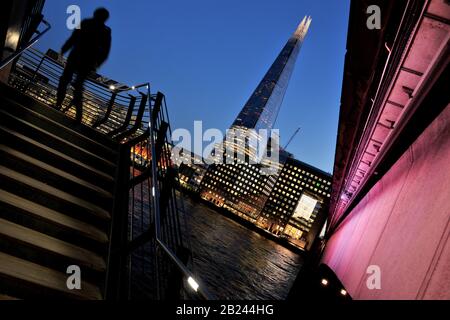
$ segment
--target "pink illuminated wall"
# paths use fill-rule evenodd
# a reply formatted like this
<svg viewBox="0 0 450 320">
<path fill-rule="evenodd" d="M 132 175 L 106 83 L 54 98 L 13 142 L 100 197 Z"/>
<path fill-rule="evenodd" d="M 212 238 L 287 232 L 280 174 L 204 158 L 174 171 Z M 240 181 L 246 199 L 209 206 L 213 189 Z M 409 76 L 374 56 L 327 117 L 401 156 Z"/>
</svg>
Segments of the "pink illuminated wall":
<svg viewBox="0 0 450 320">
<path fill-rule="evenodd" d="M 450 254 L 449 231 L 450 209 L 450 105 L 443 111 L 362 200 L 355 208 L 328 242 L 322 261 L 332 268 L 354 299 L 450 299 Z M 368 289 L 366 282 L 368 276 L 366 272 L 368 265 L 378 265 L 381 270 L 381 289 Z"/>
</svg>

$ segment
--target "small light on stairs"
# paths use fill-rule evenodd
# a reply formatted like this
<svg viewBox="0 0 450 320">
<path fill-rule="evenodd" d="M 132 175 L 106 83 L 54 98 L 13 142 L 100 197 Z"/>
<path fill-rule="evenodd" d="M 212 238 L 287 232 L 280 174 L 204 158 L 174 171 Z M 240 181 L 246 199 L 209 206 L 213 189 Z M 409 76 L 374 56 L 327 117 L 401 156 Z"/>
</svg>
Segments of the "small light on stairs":
<svg viewBox="0 0 450 320">
<path fill-rule="evenodd" d="M 188 280 L 189 285 L 197 292 L 198 288 L 199 288 L 199 284 L 191 277 L 189 277 Z"/>
</svg>

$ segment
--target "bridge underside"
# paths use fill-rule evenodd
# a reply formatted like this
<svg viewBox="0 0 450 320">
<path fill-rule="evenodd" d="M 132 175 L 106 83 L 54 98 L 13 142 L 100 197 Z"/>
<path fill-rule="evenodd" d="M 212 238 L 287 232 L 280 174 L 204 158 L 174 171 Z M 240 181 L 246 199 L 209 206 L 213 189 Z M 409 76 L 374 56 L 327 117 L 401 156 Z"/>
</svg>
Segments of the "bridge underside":
<svg viewBox="0 0 450 320">
<path fill-rule="evenodd" d="M 356 299 L 371 299 L 375 298 L 386 299 L 450 299 L 450 257 L 449 226 L 450 172 L 448 163 L 450 158 L 450 107 L 447 107 L 408 149 L 389 171 L 372 188 L 352 211 L 328 242 L 323 261 L 334 270 L 352 297 Z M 381 276 L 381 290 L 371 290 L 365 285 L 369 275 L 365 272 L 370 265 L 380 266 Z"/>
<path fill-rule="evenodd" d="M 450 209 L 450 112 L 448 88 L 449 74 L 450 5 L 444 1 L 410 1 L 407 6 L 378 1 L 386 17 L 382 29 L 376 34 L 365 28 L 356 28 L 366 17 L 365 8 L 372 3 L 364 1 L 352 2 L 335 165 L 332 198 L 326 244 L 321 261 L 333 270 L 353 299 L 450 299 L 450 254 L 449 233 Z M 380 267 L 380 288 L 372 289 L 367 284 L 370 266 Z M 364 49 L 367 41 L 375 38 L 377 44 L 370 53 Z M 405 12 L 405 19 L 401 19 L 397 12 Z"/>
</svg>

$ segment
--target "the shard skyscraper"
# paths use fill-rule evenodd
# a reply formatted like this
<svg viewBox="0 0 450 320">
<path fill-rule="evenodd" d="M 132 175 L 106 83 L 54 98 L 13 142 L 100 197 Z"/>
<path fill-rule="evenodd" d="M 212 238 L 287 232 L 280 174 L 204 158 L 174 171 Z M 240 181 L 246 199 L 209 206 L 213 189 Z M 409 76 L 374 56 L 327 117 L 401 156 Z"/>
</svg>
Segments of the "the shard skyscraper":
<svg viewBox="0 0 450 320">
<path fill-rule="evenodd" d="M 247 131 L 251 135 L 255 135 L 255 130 L 266 129 L 273 129 L 299 52 L 311 22 L 311 17 L 307 16 L 302 20 L 273 63 L 233 123 L 230 129 L 235 130 Z M 201 184 L 201 197 L 227 209 L 251 221 L 257 218 L 271 190 L 271 184 L 272 177 L 261 174 L 260 167 L 238 159 L 236 163 L 216 164 L 210 166 Z M 256 151 L 251 148 L 247 148 L 245 143 L 236 143 L 232 147 L 236 152 L 246 153 L 246 159 L 254 157 Z M 268 141 L 261 141 L 262 137 L 256 136 L 260 144 L 267 144 Z"/>
<path fill-rule="evenodd" d="M 297 57 L 311 22 L 311 17 L 305 17 L 301 22 L 282 50 L 237 117 L 232 125 L 258 129 L 262 128 L 267 129 L 271 129 L 276 121 L 288 84 L 294 68 Z"/>
</svg>

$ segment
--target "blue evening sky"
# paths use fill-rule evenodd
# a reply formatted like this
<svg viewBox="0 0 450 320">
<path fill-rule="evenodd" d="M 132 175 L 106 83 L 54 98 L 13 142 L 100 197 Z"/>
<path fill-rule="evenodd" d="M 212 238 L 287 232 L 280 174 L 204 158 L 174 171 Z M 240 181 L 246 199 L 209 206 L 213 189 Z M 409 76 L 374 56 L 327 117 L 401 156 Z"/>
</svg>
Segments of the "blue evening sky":
<svg viewBox="0 0 450 320">
<path fill-rule="evenodd" d="M 304 15 L 312 15 L 312 23 L 298 58 L 276 125 L 280 129 L 281 145 L 285 144 L 297 127 L 301 127 L 300 132 L 289 145 L 288 150 L 301 160 L 328 172 L 332 172 L 334 157 L 348 20 L 349 1 L 339 0 L 168 0 L 161 1 L 141 0 L 98 0 L 46 0 L 44 14 L 53 27 L 49 34 L 37 45 L 42 51 L 51 48 L 58 50 L 71 32 L 66 27 L 66 10 L 69 5 L 76 4 L 80 6 L 83 18 L 90 17 L 96 7 L 103 6 L 109 9 L 111 16 L 107 23 L 112 29 L 112 50 L 108 60 L 98 72 L 108 77 L 129 85 L 150 81 L 153 92 L 160 91 L 166 95 L 173 128 L 185 128 L 192 130 L 194 120 L 202 120 L 204 128 L 217 128 L 223 131 L 229 127 Z"/>
</svg>

